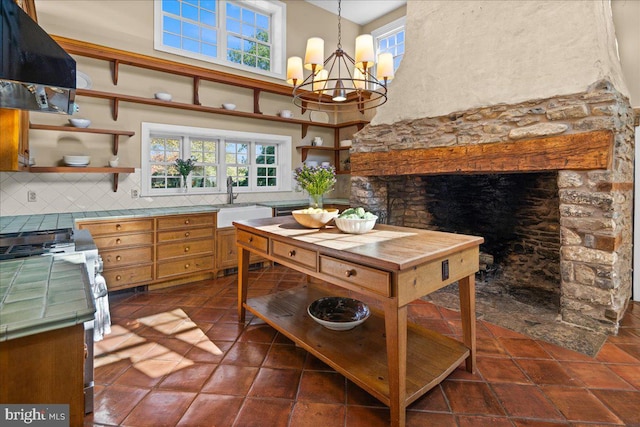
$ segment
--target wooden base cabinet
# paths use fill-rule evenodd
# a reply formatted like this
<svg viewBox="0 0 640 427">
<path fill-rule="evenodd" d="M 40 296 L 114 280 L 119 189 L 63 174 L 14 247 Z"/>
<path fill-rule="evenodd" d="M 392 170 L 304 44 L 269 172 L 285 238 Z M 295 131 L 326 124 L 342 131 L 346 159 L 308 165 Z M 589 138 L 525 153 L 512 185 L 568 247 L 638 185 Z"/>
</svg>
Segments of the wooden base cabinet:
<svg viewBox="0 0 640 427">
<path fill-rule="evenodd" d="M 216 236 L 216 269 L 219 271 L 226 269 L 238 267 L 238 251 L 236 243 L 236 231 L 234 227 L 224 227 L 226 228 L 217 229 Z M 267 261 L 262 257 L 252 253 L 250 256 L 250 264 Z"/>
<path fill-rule="evenodd" d="M 212 272 L 215 268 L 215 238 L 216 216 L 214 212 L 204 214 L 194 214 L 159 217 L 156 220 L 157 233 L 156 266 L 157 279 L 168 279 L 203 272 Z"/>
<path fill-rule="evenodd" d="M 148 283 L 154 279 L 154 218 L 144 218 L 142 219 L 110 220 L 103 220 L 79 223 L 78 228 L 89 230 L 103 260 L 104 270 L 103 272 L 109 291 L 124 289 Z"/>
</svg>

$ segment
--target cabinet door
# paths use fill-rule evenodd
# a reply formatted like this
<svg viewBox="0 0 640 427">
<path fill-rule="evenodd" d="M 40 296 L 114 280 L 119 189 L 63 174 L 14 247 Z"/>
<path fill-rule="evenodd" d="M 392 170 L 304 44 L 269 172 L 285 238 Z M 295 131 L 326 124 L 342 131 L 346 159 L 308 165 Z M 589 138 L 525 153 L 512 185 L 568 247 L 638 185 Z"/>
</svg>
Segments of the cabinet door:
<svg viewBox="0 0 640 427">
<path fill-rule="evenodd" d="M 238 266 L 238 253 L 236 241 L 236 232 L 234 227 L 227 228 L 218 229 L 216 233 L 216 266 L 218 270 L 230 268 L 234 268 Z M 250 257 L 250 264 L 267 261 L 265 259 L 251 252 Z"/>
<path fill-rule="evenodd" d="M 29 117 L 28 112 L 12 109 L 0 109 L 0 121 L 1 125 L 0 140 L 0 171 L 16 171 L 26 169 L 29 161 L 28 144 Z"/>
</svg>

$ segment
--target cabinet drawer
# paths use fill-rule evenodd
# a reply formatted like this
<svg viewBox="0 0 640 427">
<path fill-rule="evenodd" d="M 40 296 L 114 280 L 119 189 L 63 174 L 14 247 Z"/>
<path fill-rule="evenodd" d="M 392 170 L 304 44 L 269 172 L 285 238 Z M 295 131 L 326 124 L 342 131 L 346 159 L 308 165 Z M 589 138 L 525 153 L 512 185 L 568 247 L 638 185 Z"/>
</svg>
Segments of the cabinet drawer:
<svg viewBox="0 0 640 427">
<path fill-rule="evenodd" d="M 141 264 L 151 262 L 153 262 L 152 246 L 147 247 L 143 247 L 115 250 L 103 251 L 100 253 L 103 260 L 105 270 L 121 266 L 135 264 Z"/>
<path fill-rule="evenodd" d="M 153 278 L 153 267 L 152 263 L 147 265 L 138 265 L 131 267 L 123 268 L 119 268 L 111 270 L 107 270 L 102 273 L 106 281 L 108 290 L 115 290 L 133 286 L 145 282 L 150 282 Z"/>
<path fill-rule="evenodd" d="M 242 230 L 238 229 L 236 233 L 237 242 L 251 247 L 264 253 L 267 253 L 268 243 L 268 238 L 261 236 Z"/>
<path fill-rule="evenodd" d="M 390 296 L 390 273 L 341 260 L 325 256 L 320 256 L 320 272 L 339 279 L 344 282 L 356 285 L 384 296 Z"/>
<path fill-rule="evenodd" d="M 153 233 L 138 233 L 136 234 L 126 234 L 110 236 L 95 237 L 94 242 L 99 249 L 109 249 L 121 247 L 153 245 Z"/>
<path fill-rule="evenodd" d="M 207 253 L 213 254 L 214 250 L 214 239 L 207 239 L 205 240 L 199 240 L 168 244 L 158 245 L 157 250 L 157 260 L 159 261 L 163 259 L 178 257 L 182 256 L 199 255 Z"/>
<path fill-rule="evenodd" d="M 301 265 L 310 268 L 315 272 L 317 267 L 317 253 L 314 251 L 306 249 L 293 245 L 275 240 L 272 240 L 272 253 L 275 257 Z"/>
<path fill-rule="evenodd" d="M 187 229 L 177 230 L 158 232 L 157 235 L 158 239 L 158 243 L 165 242 L 180 240 L 187 240 L 213 237 L 214 233 L 214 227 L 209 227 L 207 228 Z"/>
<path fill-rule="evenodd" d="M 189 227 L 201 227 L 206 226 L 215 227 L 215 216 L 214 212 L 209 214 L 183 215 L 160 217 L 157 218 L 157 229 L 160 230 Z"/>
<path fill-rule="evenodd" d="M 157 278 L 159 279 L 179 275 L 184 275 L 201 271 L 210 270 L 214 269 L 214 259 L 213 255 L 207 255 L 199 257 L 190 258 L 173 261 L 162 261 L 157 263 Z"/>
<path fill-rule="evenodd" d="M 142 219 L 140 220 L 106 221 L 103 221 L 87 224 L 80 222 L 78 224 L 79 229 L 88 229 L 94 238 L 101 235 L 110 234 L 130 233 L 135 232 L 153 231 L 153 219 Z"/>
</svg>

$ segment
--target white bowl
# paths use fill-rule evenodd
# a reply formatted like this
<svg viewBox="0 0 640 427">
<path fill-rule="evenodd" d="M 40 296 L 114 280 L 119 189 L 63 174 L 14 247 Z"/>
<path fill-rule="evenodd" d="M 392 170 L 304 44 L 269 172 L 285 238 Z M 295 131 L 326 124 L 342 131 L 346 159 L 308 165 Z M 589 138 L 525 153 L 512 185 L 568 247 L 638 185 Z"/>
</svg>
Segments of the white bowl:
<svg viewBox="0 0 640 427">
<path fill-rule="evenodd" d="M 90 156 L 76 155 L 66 155 L 64 156 L 63 157 L 63 161 L 66 165 L 71 166 L 87 166 L 90 162 Z"/>
<path fill-rule="evenodd" d="M 154 97 L 157 99 L 165 101 L 171 101 L 172 99 L 172 95 L 168 93 L 160 92 L 158 92 L 154 94 Z"/>
<path fill-rule="evenodd" d="M 307 228 L 321 228 L 325 226 L 333 219 L 338 215 L 339 211 L 338 209 L 325 209 L 321 212 L 315 213 L 308 213 L 303 210 L 293 210 L 292 214 L 295 220 L 301 225 Z"/>
<path fill-rule="evenodd" d="M 223 103 L 222 106 L 224 109 L 229 110 L 234 110 L 236 109 L 236 105 L 232 103 Z"/>
<path fill-rule="evenodd" d="M 118 167 L 119 163 L 119 161 L 117 160 L 109 160 L 109 166 L 112 167 Z"/>
<path fill-rule="evenodd" d="M 367 305 L 360 301 L 351 298 L 341 297 L 324 297 L 315 301 L 308 306 L 307 311 L 312 319 L 321 325 L 329 329 L 339 331 L 344 331 L 349 330 L 363 323 L 370 315 L 370 311 Z"/>
<path fill-rule="evenodd" d="M 342 231 L 346 233 L 353 234 L 363 234 L 373 229 L 378 218 L 376 215 L 375 218 L 369 219 L 355 219 L 339 218 L 335 218 L 335 223 L 338 228 Z"/>
<path fill-rule="evenodd" d="M 352 145 L 352 140 L 341 140 L 339 144 L 341 148 L 342 147 L 351 147 Z"/>
<path fill-rule="evenodd" d="M 91 123 L 92 122 L 88 119 L 80 118 L 73 118 L 69 119 L 69 121 L 72 126 L 80 128 L 87 128 Z"/>
</svg>

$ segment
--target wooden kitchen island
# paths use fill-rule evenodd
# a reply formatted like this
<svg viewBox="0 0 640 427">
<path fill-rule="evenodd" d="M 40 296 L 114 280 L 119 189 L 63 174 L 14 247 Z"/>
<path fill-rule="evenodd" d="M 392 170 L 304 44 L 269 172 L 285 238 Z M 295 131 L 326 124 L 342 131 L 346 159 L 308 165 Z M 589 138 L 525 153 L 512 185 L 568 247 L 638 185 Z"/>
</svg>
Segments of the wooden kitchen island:
<svg viewBox="0 0 640 427">
<path fill-rule="evenodd" d="M 305 229 L 289 216 L 263 219 L 235 222 L 239 266 L 238 289 L 238 310 L 240 321 L 244 323 L 246 309 L 254 314 L 385 404 L 390 406 L 391 426 L 404 426 L 407 406 L 442 381 L 464 361 L 468 372 L 475 371 L 475 286 L 474 275 L 479 266 L 479 246 L 484 240 L 478 237 L 377 224 L 371 232 L 361 235 L 346 234 L 331 226 L 321 229 Z M 349 331 L 332 331 L 317 324 L 307 313 L 308 304 L 328 294 L 326 288 L 307 283 L 298 288 L 248 299 L 249 276 L 248 272 L 250 252 L 339 287 L 339 294 L 355 292 L 379 303 L 380 309 L 372 309 L 372 315 L 361 325 Z M 463 338 L 462 342 L 407 322 L 407 304 L 455 281 L 459 282 Z"/>
</svg>

